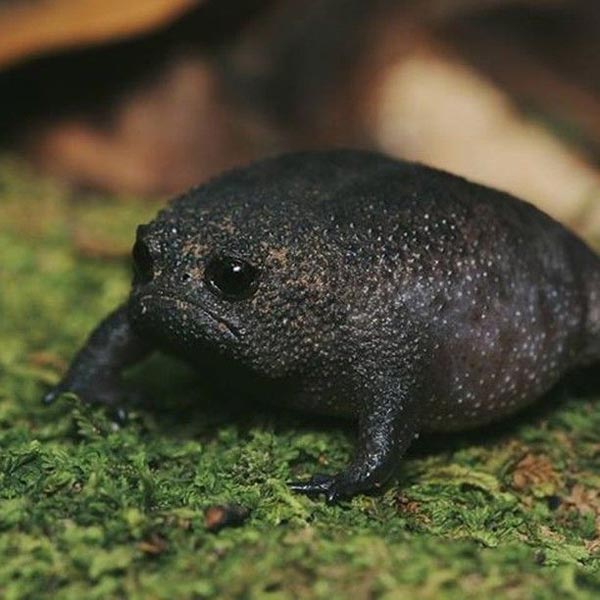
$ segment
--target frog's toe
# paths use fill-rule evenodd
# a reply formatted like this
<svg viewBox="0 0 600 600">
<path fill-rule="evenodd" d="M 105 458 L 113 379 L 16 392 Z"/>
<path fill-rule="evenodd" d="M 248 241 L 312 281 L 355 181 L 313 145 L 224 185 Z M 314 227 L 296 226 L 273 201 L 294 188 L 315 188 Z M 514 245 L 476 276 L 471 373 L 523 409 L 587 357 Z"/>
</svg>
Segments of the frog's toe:
<svg viewBox="0 0 600 600">
<path fill-rule="evenodd" d="M 291 482 L 287 485 L 292 491 L 311 496 L 326 493 L 333 481 L 334 477 L 317 474 L 307 481 L 303 482 Z"/>
<path fill-rule="evenodd" d="M 45 394 L 42 398 L 42 403 L 48 406 L 54 403 L 61 394 L 65 392 L 65 390 L 60 390 L 60 386 L 56 386 Z"/>
<path fill-rule="evenodd" d="M 110 374 L 99 377 L 83 377 L 79 378 L 68 375 L 57 385 L 46 393 L 42 399 L 43 404 L 48 405 L 52 404 L 62 395 L 66 393 L 71 393 L 76 395 L 84 402 L 91 404 L 98 404 L 110 406 L 116 406 L 122 403 L 127 394 L 119 378 Z"/>
<path fill-rule="evenodd" d="M 324 495 L 328 504 L 333 504 L 344 498 L 352 497 L 358 490 L 353 489 L 344 479 L 339 476 L 333 476 L 318 474 L 305 482 L 292 482 L 288 484 L 290 489 L 295 492 L 301 493 L 310 496 L 315 496 Z"/>
</svg>

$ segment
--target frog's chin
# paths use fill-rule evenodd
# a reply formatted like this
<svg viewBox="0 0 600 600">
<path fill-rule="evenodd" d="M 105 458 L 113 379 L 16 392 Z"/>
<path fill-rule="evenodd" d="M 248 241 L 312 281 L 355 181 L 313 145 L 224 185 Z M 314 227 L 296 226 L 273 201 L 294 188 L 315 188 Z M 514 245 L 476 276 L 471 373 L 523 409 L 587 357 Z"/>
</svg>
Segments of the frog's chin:
<svg viewBox="0 0 600 600">
<path fill-rule="evenodd" d="M 242 332 L 240 328 L 204 305 L 163 294 L 155 293 L 131 296 L 129 304 L 129 315 L 134 328 L 144 335 L 154 338 L 174 348 L 185 352 L 212 349 L 227 354 L 241 342 Z"/>
</svg>

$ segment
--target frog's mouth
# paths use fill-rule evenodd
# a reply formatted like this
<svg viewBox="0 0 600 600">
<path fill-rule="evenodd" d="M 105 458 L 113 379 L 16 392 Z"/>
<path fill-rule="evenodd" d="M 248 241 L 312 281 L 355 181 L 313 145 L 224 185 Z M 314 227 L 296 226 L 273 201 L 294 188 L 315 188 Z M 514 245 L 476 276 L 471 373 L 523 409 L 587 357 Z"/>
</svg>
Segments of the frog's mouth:
<svg viewBox="0 0 600 600">
<path fill-rule="evenodd" d="M 241 340 L 243 332 L 238 326 L 206 306 L 196 301 L 190 301 L 162 294 L 147 294 L 134 299 L 133 320 L 145 329 L 149 328 L 163 334 L 167 334 L 170 339 L 185 341 L 185 338 L 201 339 L 206 337 L 207 329 L 220 338 L 224 337 L 235 342 Z"/>
</svg>

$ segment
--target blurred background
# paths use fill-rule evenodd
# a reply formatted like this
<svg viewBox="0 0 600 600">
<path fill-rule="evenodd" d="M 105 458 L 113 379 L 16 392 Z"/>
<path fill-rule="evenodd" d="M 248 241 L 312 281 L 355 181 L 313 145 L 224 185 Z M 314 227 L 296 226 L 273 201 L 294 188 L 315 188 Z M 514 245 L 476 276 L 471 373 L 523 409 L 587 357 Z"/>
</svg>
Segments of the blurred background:
<svg viewBox="0 0 600 600">
<path fill-rule="evenodd" d="M 301 149 L 347 146 L 377 149 L 398 157 L 425 162 L 511 192 L 534 203 L 591 240 L 600 233 L 600 3 L 596 0 L 301 0 L 107 0 L 0 0 L 0 142 L 3 151 L 14 153 L 78 191 L 93 190 L 144 195 L 170 195 L 201 182 L 228 167 L 279 152 Z"/>
</svg>

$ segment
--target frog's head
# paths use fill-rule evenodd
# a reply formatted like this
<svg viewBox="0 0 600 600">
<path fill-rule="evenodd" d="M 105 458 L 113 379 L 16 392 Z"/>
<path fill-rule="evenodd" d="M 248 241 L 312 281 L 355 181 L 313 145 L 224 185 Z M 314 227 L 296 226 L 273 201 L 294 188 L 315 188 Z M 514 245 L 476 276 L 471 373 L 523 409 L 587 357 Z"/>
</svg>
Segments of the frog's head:
<svg viewBox="0 0 600 600">
<path fill-rule="evenodd" d="M 353 285 L 343 267 L 345 262 L 332 221 L 323 211 L 322 182 L 307 177 L 294 179 L 278 171 L 278 179 L 268 177 L 264 170 L 243 170 L 230 173 L 177 199 L 151 223 L 139 227 L 133 253 L 135 274 L 129 312 L 136 327 L 192 359 L 202 360 L 209 353 L 233 359 L 264 375 L 275 377 L 299 371 L 310 361 L 336 359 L 347 318 L 347 292 Z"/>
</svg>

